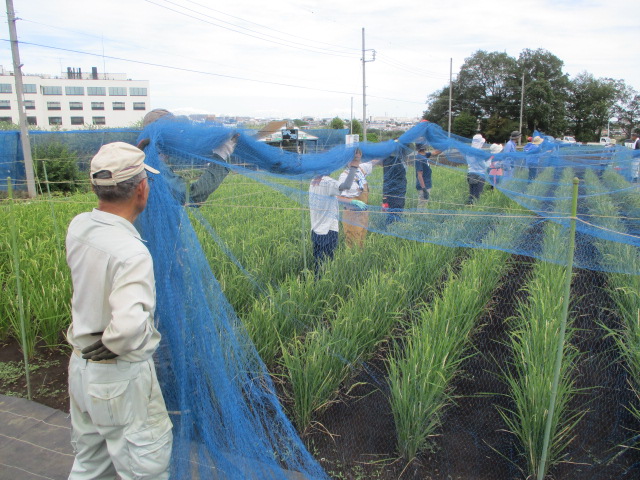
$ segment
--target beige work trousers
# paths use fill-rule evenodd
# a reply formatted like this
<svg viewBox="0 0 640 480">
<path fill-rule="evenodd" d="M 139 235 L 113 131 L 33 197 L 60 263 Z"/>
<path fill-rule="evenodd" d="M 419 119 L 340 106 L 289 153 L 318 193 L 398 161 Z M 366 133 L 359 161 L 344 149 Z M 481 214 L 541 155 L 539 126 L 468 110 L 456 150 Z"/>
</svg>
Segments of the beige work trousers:
<svg viewBox="0 0 640 480">
<path fill-rule="evenodd" d="M 353 247 L 355 246 L 362 247 L 366 238 L 369 214 L 368 211 L 362 211 L 345 209 L 343 212 L 342 219 L 343 229 L 345 236 L 345 242 L 348 247 Z M 363 190 L 357 197 L 352 198 L 366 203 L 368 202 L 369 191 L 366 183 Z"/>
<path fill-rule="evenodd" d="M 89 362 L 73 352 L 69 365 L 69 388 L 72 426 L 71 441 L 76 455 L 69 480 L 114 480 L 118 474 L 122 480 L 165 480 L 169 478 L 169 467 L 172 445 L 172 427 L 157 379 L 153 359 L 140 362 L 128 362 L 117 359 L 109 363 Z"/>
</svg>

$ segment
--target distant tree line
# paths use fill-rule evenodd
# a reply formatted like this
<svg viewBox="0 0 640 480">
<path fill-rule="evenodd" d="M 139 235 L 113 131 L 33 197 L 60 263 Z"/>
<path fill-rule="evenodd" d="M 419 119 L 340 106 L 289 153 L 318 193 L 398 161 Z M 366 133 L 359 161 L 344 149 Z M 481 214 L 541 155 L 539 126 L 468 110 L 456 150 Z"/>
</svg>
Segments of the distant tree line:
<svg viewBox="0 0 640 480">
<path fill-rule="evenodd" d="M 605 134 L 609 119 L 618 119 L 610 125 L 623 129 L 628 139 L 634 127 L 640 126 L 640 93 L 623 81 L 610 78 L 597 78 L 585 71 L 571 79 L 563 70 L 563 61 L 545 49 L 524 49 L 516 59 L 503 52 L 488 52 L 480 49 L 466 59 L 453 83 L 452 102 L 452 132 L 469 138 L 479 130 L 490 142 L 504 142 L 510 131 L 519 129 L 522 87 L 522 79 L 524 74 L 523 134 L 527 135 L 536 130 L 556 137 L 568 134 L 574 135 L 580 142 L 593 141 Z M 429 96 L 423 118 L 440 125 L 446 130 L 448 126 L 449 110 L 449 84 Z"/>
</svg>

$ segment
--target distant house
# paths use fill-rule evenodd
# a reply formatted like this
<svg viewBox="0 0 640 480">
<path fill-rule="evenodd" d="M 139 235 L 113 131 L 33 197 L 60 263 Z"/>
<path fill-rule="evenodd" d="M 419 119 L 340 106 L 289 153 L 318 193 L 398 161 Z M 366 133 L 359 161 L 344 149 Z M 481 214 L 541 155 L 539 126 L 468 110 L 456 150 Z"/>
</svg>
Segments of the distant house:
<svg viewBox="0 0 640 480">
<path fill-rule="evenodd" d="M 276 146 L 284 150 L 300 153 L 307 153 L 311 151 L 315 151 L 317 147 L 318 137 L 310 134 L 296 127 L 289 127 L 286 121 L 271 121 L 256 133 L 255 139 L 273 146 Z"/>
</svg>

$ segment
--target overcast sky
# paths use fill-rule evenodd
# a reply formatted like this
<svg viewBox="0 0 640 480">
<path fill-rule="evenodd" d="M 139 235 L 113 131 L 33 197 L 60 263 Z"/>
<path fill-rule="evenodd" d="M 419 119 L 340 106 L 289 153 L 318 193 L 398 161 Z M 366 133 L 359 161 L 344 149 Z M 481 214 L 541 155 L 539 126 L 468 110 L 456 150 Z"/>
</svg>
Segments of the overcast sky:
<svg viewBox="0 0 640 480">
<path fill-rule="evenodd" d="M 126 73 L 130 79 L 150 80 L 151 108 L 164 107 L 177 113 L 203 113 L 281 118 L 350 116 L 352 103 L 355 118 L 362 118 L 362 29 L 365 29 L 365 49 L 375 49 L 375 61 L 366 63 L 367 113 L 372 116 L 421 116 L 428 95 L 448 84 L 450 57 L 455 75 L 464 61 L 477 50 L 502 51 L 516 58 L 523 49 L 546 49 L 564 61 L 564 70 L 572 77 L 585 70 L 595 76 L 622 79 L 640 91 L 640 16 L 637 0 L 582 1 L 566 0 L 494 0 L 487 2 L 472 0 L 407 1 L 373 0 L 297 0 L 293 1 L 237 0 L 215 1 L 209 0 L 14 0 L 23 72 L 60 75 L 69 66 L 89 72 L 94 65 L 101 72 Z M 5 15 L 0 65 L 13 70 Z M 364 58 L 372 59 L 371 51 Z"/>
</svg>

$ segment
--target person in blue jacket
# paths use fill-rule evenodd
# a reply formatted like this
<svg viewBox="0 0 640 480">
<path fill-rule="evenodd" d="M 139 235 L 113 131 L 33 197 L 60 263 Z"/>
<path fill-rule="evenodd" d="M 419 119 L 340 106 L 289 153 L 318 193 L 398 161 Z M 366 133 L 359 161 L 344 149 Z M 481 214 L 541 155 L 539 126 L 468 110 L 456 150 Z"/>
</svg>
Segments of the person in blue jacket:
<svg viewBox="0 0 640 480">
<path fill-rule="evenodd" d="M 407 179 L 406 174 L 407 170 L 407 166 L 405 162 L 404 154 L 399 147 L 394 153 L 383 160 L 383 188 L 382 209 L 388 213 L 385 219 L 385 224 L 388 225 L 400 219 L 400 213 L 404 210 L 407 184 Z"/>
</svg>

